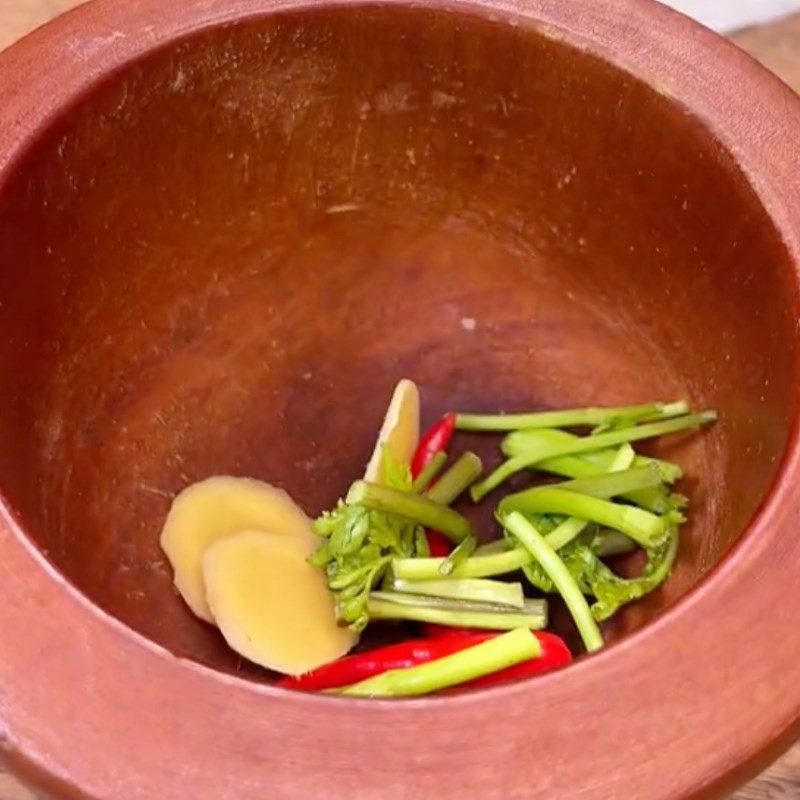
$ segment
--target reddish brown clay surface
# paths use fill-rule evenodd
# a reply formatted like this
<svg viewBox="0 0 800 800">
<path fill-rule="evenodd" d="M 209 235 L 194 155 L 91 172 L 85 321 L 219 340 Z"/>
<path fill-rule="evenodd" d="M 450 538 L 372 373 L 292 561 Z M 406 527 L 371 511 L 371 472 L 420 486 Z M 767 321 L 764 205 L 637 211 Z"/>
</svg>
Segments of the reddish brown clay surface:
<svg viewBox="0 0 800 800">
<path fill-rule="evenodd" d="M 461 797 L 680 798 L 715 794 L 754 773 L 788 739 L 800 714 L 792 608 L 799 600 L 794 415 L 797 387 L 796 298 L 800 203 L 792 133 L 800 123 L 800 104 L 786 89 L 730 46 L 659 6 L 627 0 L 510 3 L 316 4 L 222 0 L 170 4 L 113 0 L 80 9 L 0 56 L 0 239 L 0 487 L 8 509 L 0 533 L 0 743 L 18 769 L 63 794 L 99 798 L 350 798 Z M 297 696 L 270 688 L 265 673 L 243 671 L 213 630 L 194 620 L 175 595 L 156 537 L 172 494 L 190 481 L 220 472 L 257 476 L 285 486 L 311 514 L 332 503 L 363 465 L 391 387 L 403 375 L 419 381 L 428 418 L 450 408 L 486 410 L 688 397 L 698 406 L 720 408 L 724 421 L 702 440 L 674 442 L 667 451 L 687 465 L 694 512 L 677 572 L 662 593 L 624 615 L 608 633 L 611 640 L 653 625 L 561 673 L 501 690 L 398 704 Z M 720 562 L 760 507 L 746 537 Z"/>
</svg>

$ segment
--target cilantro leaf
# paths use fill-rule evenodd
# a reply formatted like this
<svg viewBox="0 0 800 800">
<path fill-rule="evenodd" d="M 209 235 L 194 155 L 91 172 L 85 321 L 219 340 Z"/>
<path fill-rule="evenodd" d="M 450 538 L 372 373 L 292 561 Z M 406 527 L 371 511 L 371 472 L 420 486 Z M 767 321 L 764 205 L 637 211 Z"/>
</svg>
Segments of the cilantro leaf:
<svg viewBox="0 0 800 800">
<path fill-rule="evenodd" d="M 383 512 L 373 511 L 359 505 L 349 505 L 340 499 L 335 508 L 322 514 L 313 524 L 313 531 L 324 539 L 309 561 L 326 572 L 329 586 L 336 595 L 338 617 L 357 633 L 363 630 L 369 620 L 367 606 L 370 591 L 383 580 L 387 573 L 392 559 L 427 555 L 427 541 L 421 528 L 405 518 Z M 397 491 L 409 492 L 413 489 L 410 466 L 396 462 L 388 448 L 384 445 L 382 470 L 387 486 Z"/>
</svg>

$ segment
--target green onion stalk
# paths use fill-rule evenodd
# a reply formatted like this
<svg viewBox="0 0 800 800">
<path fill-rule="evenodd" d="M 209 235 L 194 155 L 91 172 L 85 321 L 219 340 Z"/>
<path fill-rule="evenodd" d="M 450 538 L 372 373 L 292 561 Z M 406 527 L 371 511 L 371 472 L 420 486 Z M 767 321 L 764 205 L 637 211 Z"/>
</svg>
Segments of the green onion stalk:
<svg viewBox="0 0 800 800">
<path fill-rule="evenodd" d="M 527 628 L 517 628 L 506 633 L 455 653 L 421 665 L 405 669 L 391 670 L 342 689 L 334 690 L 336 694 L 354 697 L 403 697 L 424 695 L 464 683 L 499 671 L 542 655 L 541 645 L 533 634 Z"/>
</svg>

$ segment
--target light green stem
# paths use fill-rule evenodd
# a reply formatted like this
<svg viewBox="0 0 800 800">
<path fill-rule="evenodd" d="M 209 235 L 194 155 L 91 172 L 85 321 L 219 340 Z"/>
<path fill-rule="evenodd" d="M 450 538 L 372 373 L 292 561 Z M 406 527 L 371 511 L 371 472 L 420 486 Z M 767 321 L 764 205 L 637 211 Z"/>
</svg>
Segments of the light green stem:
<svg viewBox="0 0 800 800">
<path fill-rule="evenodd" d="M 611 471 L 611 467 L 617 457 L 619 451 L 610 448 L 593 452 L 547 459 L 535 465 L 535 469 L 568 478 L 591 478 Z M 657 486 L 650 489 L 641 489 L 631 492 L 626 492 L 622 497 L 656 514 L 663 514 L 672 507 L 669 498 L 669 493 L 665 486 Z M 664 483 L 673 483 L 683 476 L 683 470 L 676 464 L 656 458 L 636 455 L 630 467 L 656 466 Z M 554 430 L 540 430 L 535 432 L 539 443 L 548 446 L 580 441 L 580 437 L 566 431 Z M 513 447 L 507 449 L 506 456 L 519 455 Z M 532 436 L 533 432 L 529 430 L 528 437 Z"/>
<path fill-rule="evenodd" d="M 527 515 L 538 514 L 561 514 L 595 522 L 606 527 L 621 531 L 645 547 L 654 547 L 664 541 L 668 532 L 669 521 L 637 507 L 618 504 L 611 501 L 547 486 L 542 486 L 506 498 L 498 505 L 498 514 L 504 517 L 514 511 L 521 512 Z"/>
<path fill-rule="evenodd" d="M 448 579 L 421 581 L 411 581 L 395 579 L 392 584 L 392 589 L 397 592 L 425 596 L 494 604 L 519 609 L 524 608 L 524 596 L 522 584 L 482 579 Z"/>
<path fill-rule="evenodd" d="M 532 455 L 534 451 L 555 450 L 559 452 L 545 454 L 544 458 L 551 458 L 555 456 L 582 453 L 617 447 L 621 444 L 644 440 L 703 426 L 717 420 L 716 412 L 709 411 L 646 424 L 633 428 L 611 431 L 600 434 L 564 439 L 559 443 L 541 441 L 538 431 L 518 431 L 508 434 L 502 442 L 503 452 L 507 455 Z"/>
<path fill-rule="evenodd" d="M 579 478 L 595 476 L 609 471 L 609 466 L 613 460 L 614 450 L 608 449 L 595 452 L 563 456 L 545 460 L 535 465 L 535 469 L 569 478 Z M 676 465 L 663 460 L 637 455 L 632 466 L 639 467 L 654 465 L 658 470 L 663 481 L 670 484 L 681 478 L 683 474 L 682 469 Z"/>
<path fill-rule="evenodd" d="M 427 497 L 432 500 L 443 505 L 451 505 L 480 475 L 483 468 L 481 459 L 474 452 L 466 452 L 458 460 L 427 492 Z"/>
<path fill-rule="evenodd" d="M 588 525 L 588 521 L 575 517 L 568 517 L 565 521 L 549 534 L 545 538 L 548 544 L 557 552 L 578 537 Z M 621 447 L 609 466 L 611 472 L 628 470 L 634 459 L 635 455 L 632 447 L 626 444 Z M 626 485 L 609 483 L 605 485 L 599 482 L 588 485 L 588 482 L 597 481 L 597 478 L 588 478 L 584 480 L 584 488 L 589 488 L 597 492 L 601 492 L 600 496 L 604 496 L 602 492 L 616 491 L 624 489 Z M 582 481 L 578 480 L 565 484 L 561 484 L 562 488 L 579 485 Z M 655 469 L 652 467 L 647 467 L 643 469 Z"/>
<path fill-rule="evenodd" d="M 494 673 L 523 662 L 541 656 L 541 646 L 535 636 L 526 628 L 518 628 L 507 633 L 431 662 L 406 669 L 388 671 L 343 689 L 336 690 L 337 694 L 348 696 L 373 697 L 402 697 L 423 695 L 454 686 Z"/>
<path fill-rule="evenodd" d="M 631 444 L 626 442 L 622 445 L 616 453 L 609 466 L 608 472 L 614 473 L 621 472 L 632 469 L 636 458 L 636 454 Z M 656 468 L 656 473 L 660 481 L 661 476 Z"/>
<path fill-rule="evenodd" d="M 456 627 L 495 630 L 507 630 L 517 627 L 526 627 L 536 631 L 547 627 L 547 604 L 545 600 L 527 601 L 520 611 L 497 605 L 443 600 L 388 592 L 373 592 L 368 601 L 367 610 L 371 620 L 407 620 Z"/>
<path fill-rule="evenodd" d="M 491 577 L 515 572 L 531 563 L 531 556 L 525 548 L 512 546 L 506 539 L 488 546 L 497 547 L 497 551 L 490 554 L 474 555 L 455 569 L 448 579 L 477 578 Z M 417 581 L 435 580 L 441 578 L 440 570 L 445 558 L 406 558 L 393 560 L 391 569 L 395 579 Z M 588 523 L 584 520 L 569 518 L 546 537 L 551 546 L 557 550 L 565 546 L 580 534 Z M 615 542 L 613 548 L 614 552 L 629 552 L 637 547 L 626 537 L 629 547 L 622 549 L 616 537 L 621 535 L 614 532 Z M 601 540 L 603 536 L 598 536 L 595 540 Z M 602 541 L 597 546 L 602 548 Z"/>
<path fill-rule="evenodd" d="M 477 547 L 478 541 L 476 536 L 471 535 L 462 540 L 458 545 L 445 559 L 440 569 L 441 576 L 448 576 L 461 564 L 469 558 L 475 551 Z"/>
<path fill-rule="evenodd" d="M 503 540 L 503 549 L 495 553 L 475 555 L 462 564 L 448 579 L 492 577 L 512 573 L 531 563 L 532 559 L 528 551 L 521 547 L 514 547 L 509 540 Z M 436 580 L 442 578 L 439 570 L 444 558 L 405 558 L 392 560 L 392 574 L 398 579 L 417 581 Z M 638 549 L 638 545 L 628 537 L 616 531 L 603 530 L 594 537 L 591 547 L 599 558 L 630 553 Z M 565 523 L 546 537 L 553 547 L 559 549 L 568 543 L 566 535 L 558 548 L 553 545 L 559 543 L 555 538 Z"/>
<path fill-rule="evenodd" d="M 610 471 L 619 451 L 610 448 L 605 450 L 562 456 L 545 460 L 535 465 L 535 469 L 573 479 L 588 478 L 604 474 Z M 621 495 L 626 499 L 654 513 L 664 513 L 671 508 L 668 491 L 664 485 L 633 491 Z M 682 470 L 677 464 L 657 459 L 636 455 L 630 467 L 656 466 L 662 479 L 666 483 L 673 483 L 682 476 Z M 526 432 L 529 439 L 536 435 L 538 445 L 555 446 L 580 441 L 580 437 L 562 430 L 549 429 Z M 507 456 L 519 455 L 513 447 L 505 447 Z M 527 449 L 536 449 L 532 445 Z"/>
<path fill-rule="evenodd" d="M 472 557 L 453 571 L 450 578 L 474 578 L 489 577 L 511 573 L 530 563 L 530 556 L 523 548 L 516 548 L 503 553 L 488 556 Z M 429 580 L 441 578 L 440 567 L 445 562 L 445 558 L 404 558 L 393 560 L 391 568 L 395 578 L 410 580 Z"/>
<path fill-rule="evenodd" d="M 581 437 L 575 442 L 565 443 L 561 446 L 539 447 L 508 459 L 480 483 L 472 486 L 471 495 L 476 502 L 517 472 L 554 457 L 617 446 L 625 442 L 645 439 L 695 428 L 713 421 L 717 417 L 713 411 L 704 413 L 693 415 L 592 436 Z M 508 438 L 526 436 L 525 430 L 510 434 Z M 519 448 L 524 449 L 520 443 Z"/>
<path fill-rule="evenodd" d="M 536 465 L 536 469 L 572 478 L 589 477 L 609 471 L 611 464 L 619 452 L 613 448 L 557 457 L 546 460 Z M 542 429 L 534 431 L 526 431 L 521 448 L 516 444 L 514 437 L 505 437 L 502 444 L 502 450 L 508 458 L 541 447 L 557 446 L 581 441 L 581 436 L 557 429 Z M 682 470 L 679 465 L 663 460 L 637 455 L 632 466 L 644 466 L 654 463 L 659 469 L 665 482 L 672 483 L 682 477 Z"/>
<path fill-rule="evenodd" d="M 577 479 L 594 477 L 609 471 L 608 465 L 612 463 L 612 458 L 603 458 L 604 464 L 599 460 L 595 463 L 588 459 L 595 454 L 583 454 L 585 455 L 566 456 L 537 464 L 537 469 L 554 474 Z M 621 497 L 654 513 L 663 514 L 673 507 L 669 498 L 669 493 L 665 485 L 661 484 L 656 486 L 622 493 Z M 666 481 L 663 465 L 670 463 L 638 456 L 634 459 L 633 466 L 639 468 L 650 466 L 658 470 L 662 480 Z M 596 454 L 605 456 L 614 452 L 607 449 Z"/>
<path fill-rule="evenodd" d="M 579 478 L 553 485 L 553 487 L 604 499 L 608 499 L 641 489 L 653 488 L 661 485 L 662 480 L 658 468 L 652 465 L 641 467 L 636 467 L 619 471 L 611 471 L 591 477 Z"/>
<path fill-rule="evenodd" d="M 554 550 L 559 550 L 575 539 L 589 524 L 586 520 L 570 517 L 549 534 L 546 537 L 547 541 Z"/>
<path fill-rule="evenodd" d="M 394 490 L 388 487 L 357 480 L 350 488 L 346 500 L 347 505 L 360 505 L 369 509 L 397 515 L 411 520 L 423 526 L 437 530 L 455 542 L 459 542 L 473 533 L 471 523 L 459 513 L 427 497 Z"/>
<path fill-rule="evenodd" d="M 688 413 L 688 404 L 683 401 L 672 403 L 653 403 L 640 405 L 619 407 L 594 407 L 565 410 L 503 415 L 457 414 L 456 427 L 461 430 L 482 431 L 508 431 L 525 429 L 570 427 L 577 426 L 594 426 L 625 419 L 634 422 L 639 420 L 664 419 Z"/>
<path fill-rule="evenodd" d="M 617 531 L 604 530 L 595 536 L 591 544 L 591 549 L 599 558 L 603 558 L 630 553 L 639 548 L 637 544 L 628 537 Z"/>
<path fill-rule="evenodd" d="M 476 557 L 480 557 L 504 553 L 513 548 L 513 544 L 507 539 L 503 538 L 501 539 L 497 539 L 481 545 L 478 547 L 473 555 Z"/>
<path fill-rule="evenodd" d="M 530 553 L 548 575 L 564 600 L 577 626 L 587 650 L 593 652 L 603 647 L 602 635 L 588 604 L 581 590 L 563 562 L 544 538 L 529 521 L 518 512 L 513 512 L 504 519 L 505 527 Z"/>
<path fill-rule="evenodd" d="M 447 454 L 443 451 L 438 451 L 413 481 L 412 491 L 416 493 L 420 493 L 426 490 L 430 484 L 441 471 L 447 460 Z"/>
</svg>

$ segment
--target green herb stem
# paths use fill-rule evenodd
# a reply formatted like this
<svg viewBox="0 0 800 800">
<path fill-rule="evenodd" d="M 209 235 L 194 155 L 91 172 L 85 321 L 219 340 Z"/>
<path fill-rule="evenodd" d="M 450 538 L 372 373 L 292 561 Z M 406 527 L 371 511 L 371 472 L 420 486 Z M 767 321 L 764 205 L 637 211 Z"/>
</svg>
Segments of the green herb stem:
<svg viewBox="0 0 800 800">
<path fill-rule="evenodd" d="M 409 594 L 486 603 L 520 609 L 524 608 L 524 597 L 522 584 L 483 579 L 447 579 L 423 581 L 411 581 L 396 579 L 392 582 L 392 590 Z"/>
<path fill-rule="evenodd" d="M 460 542 L 456 548 L 446 557 L 440 569 L 441 576 L 449 576 L 454 570 L 457 567 L 469 558 L 473 554 L 477 547 L 478 541 L 476 536 L 470 535 Z"/>
<path fill-rule="evenodd" d="M 577 478 L 590 477 L 608 472 L 616 454 L 616 450 L 609 449 L 546 459 L 534 466 L 538 470 L 569 478 Z M 652 464 L 657 467 L 663 481 L 670 484 L 681 478 L 683 474 L 682 470 L 678 465 L 659 459 L 644 456 L 636 455 L 632 467 L 644 467 Z M 581 438 L 570 434 L 573 441 Z M 517 453 L 505 453 L 510 456 L 517 455 Z"/>
<path fill-rule="evenodd" d="M 621 430 L 617 430 L 592 436 L 579 437 L 574 441 L 557 444 L 536 444 L 529 438 L 530 443 L 526 442 L 528 431 L 517 431 L 507 436 L 504 442 L 504 453 L 517 452 L 480 483 L 472 486 L 471 495 L 476 502 L 513 475 L 523 469 L 532 467 L 548 459 L 556 457 L 594 450 L 600 450 L 618 446 L 626 442 L 641 440 L 698 427 L 714 421 L 717 415 L 713 412 L 705 412 Z"/>
<path fill-rule="evenodd" d="M 503 517 L 514 511 L 521 512 L 527 515 L 538 514 L 561 514 L 586 520 L 621 531 L 645 547 L 653 547 L 663 542 L 668 532 L 669 521 L 638 507 L 618 504 L 607 500 L 543 485 L 503 499 L 498 506 L 498 513 Z"/>
<path fill-rule="evenodd" d="M 615 447 L 600 450 L 583 452 L 573 455 L 558 456 L 547 459 L 533 466 L 538 470 L 570 478 L 591 477 L 609 472 L 619 452 Z M 524 431 L 525 435 L 520 446 L 519 439 L 509 436 L 505 437 L 502 444 L 502 450 L 506 456 L 511 457 L 542 448 L 546 450 L 556 449 L 583 441 L 584 437 L 559 429 L 537 429 Z M 679 465 L 663 460 L 636 454 L 633 463 L 629 466 L 642 467 L 653 463 L 658 467 L 663 481 L 670 484 L 681 478 L 683 473 Z"/>
<path fill-rule="evenodd" d="M 640 418 L 639 422 L 645 423 L 682 416 L 690 413 L 691 409 L 690 404 L 684 400 L 680 400 L 662 404 L 658 412 L 652 415 L 645 415 Z"/>
<path fill-rule="evenodd" d="M 561 451 L 547 455 L 546 459 L 555 456 L 589 452 L 617 447 L 622 444 L 643 440 L 703 426 L 717 420 L 716 412 L 710 411 L 645 424 L 632 428 L 610 431 L 605 433 L 581 437 L 577 436 L 570 440 L 564 439 L 561 448 L 555 443 L 552 449 Z M 533 451 L 548 449 L 547 444 L 543 444 L 537 432 L 521 430 L 508 434 L 501 443 L 504 454 L 512 456 L 517 455 L 531 455 Z"/>
<path fill-rule="evenodd" d="M 594 477 L 612 471 L 612 466 L 619 455 L 619 451 L 612 448 L 550 458 L 534 465 L 535 469 L 564 477 L 573 479 Z M 526 452 L 541 447 L 547 448 L 568 445 L 581 441 L 581 437 L 563 430 L 552 429 L 526 431 Z M 655 513 L 664 513 L 671 507 L 666 487 L 660 486 L 633 491 L 622 496 L 626 499 Z M 644 467 L 650 465 L 655 465 L 665 483 L 671 484 L 682 477 L 682 469 L 676 464 L 663 460 L 637 455 L 628 467 Z M 507 456 L 519 455 L 514 445 L 509 447 L 506 440 L 504 451 Z"/>
<path fill-rule="evenodd" d="M 662 481 L 659 471 L 653 464 L 647 466 L 608 472 L 591 477 L 579 478 L 553 485 L 553 487 L 604 499 L 608 499 L 642 489 L 653 488 L 661 485 Z"/>
<path fill-rule="evenodd" d="M 617 531 L 607 530 L 602 530 L 593 539 L 590 548 L 599 558 L 603 558 L 620 555 L 627 554 L 638 549 L 638 545 L 629 537 Z"/>
<path fill-rule="evenodd" d="M 600 425 L 614 422 L 622 419 L 634 422 L 641 420 L 658 420 L 686 414 L 690 408 L 683 400 L 673 403 L 656 403 L 619 407 L 593 407 L 578 409 L 502 415 L 458 414 L 456 418 L 456 428 L 462 430 L 493 432 L 543 428 L 553 428 Z"/>
<path fill-rule="evenodd" d="M 447 460 L 447 454 L 443 451 L 438 451 L 413 481 L 412 491 L 419 494 L 425 491 L 443 468 Z"/>
<path fill-rule="evenodd" d="M 561 488 L 572 488 L 572 490 L 607 498 L 619 496 L 654 513 L 660 514 L 665 513 L 672 507 L 669 502 L 667 489 L 663 484 L 663 473 L 655 460 L 636 457 L 632 447 L 627 443 L 603 466 L 583 460 L 586 456 L 564 456 L 564 460 L 570 459 L 583 467 L 576 470 L 579 474 L 567 475 L 574 480 L 561 484 Z M 617 477 L 610 477 L 610 473 L 615 473 Z M 557 470 L 553 470 L 558 474 L 564 474 Z M 613 451 L 600 451 L 604 453 Z"/>
<path fill-rule="evenodd" d="M 480 557 L 504 553 L 513 548 L 513 544 L 508 539 L 502 538 L 480 545 L 472 556 Z"/>
<path fill-rule="evenodd" d="M 477 553 L 455 568 L 447 579 L 487 578 L 511 573 L 523 568 L 531 563 L 531 556 L 525 548 L 515 547 L 507 539 L 483 547 L 494 547 L 494 551 Z M 437 580 L 441 578 L 440 570 L 446 558 L 404 558 L 393 560 L 391 569 L 396 580 L 421 581 Z M 584 520 L 569 518 L 546 537 L 551 546 L 557 550 L 567 545 L 583 531 L 588 523 Z M 630 546 L 621 549 L 620 534 L 610 532 L 594 537 L 598 547 L 602 548 L 606 539 L 613 536 L 612 551 L 617 552 L 629 552 L 637 547 L 628 537 L 624 537 Z"/>
<path fill-rule="evenodd" d="M 570 517 L 549 534 L 545 537 L 549 545 L 556 551 L 567 545 L 576 538 L 589 524 L 586 520 Z"/>
<path fill-rule="evenodd" d="M 396 515 L 411 520 L 416 523 L 438 531 L 457 543 L 473 533 L 471 523 L 459 513 L 425 496 L 394 490 L 384 486 L 357 480 L 350 488 L 346 499 L 347 505 L 354 506 L 359 505 L 369 509 Z"/>
<path fill-rule="evenodd" d="M 472 452 L 465 452 L 427 492 L 427 497 L 435 502 L 448 506 L 454 502 L 481 474 L 483 467 L 480 457 Z"/>
<path fill-rule="evenodd" d="M 415 667 L 389 671 L 336 691 L 339 695 L 369 697 L 395 697 L 418 696 L 455 686 L 541 656 L 541 646 L 535 636 L 527 628 L 521 627 L 455 653 Z"/>
<path fill-rule="evenodd" d="M 528 520 L 518 512 L 512 512 L 504 520 L 505 527 L 530 553 L 533 558 L 538 562 L 550 578 L 564 600 L 577 626 L 587 650 L 593 652 L 603 647 L 602 635 L 589 606 L 580 588 L 561 559 L 544 538 Z"/>
<path fill-rule="evenodd" d="M 533 630 L 541 630 L 547 626 L 547 602 L 543 600 L 526 601 L 522 610 L 514 610 L 506 606 L 465 601 L 447 601 L 437 598 L 413 596 L 390 592 L 372 592 L 366 607 L 371 620 L 403 620 L 437 624 L 454 627 L 486 629 L 491 630 L 507 630 L 517 627 L 526 627 Z"/>
<path fill-rule="evenodd" d="M 626 442 L 618 450 L 614 456 L 609 467 L 608 472 L 621 472 L 633 468 L 636 454 L 631 444 Z"/>
<path fill-rule="evenodd" d="M 472 557 L 454 570 L 450 578 L 476 578 L 489 577 L 511 573 L 521 568 L 530 562 L 530 555 L 523 548 L 516 548 L 506 552 L 493 555 Z M 409 580 L 432 580 L 441 578 L 440 569 L 445 560 L 444 558 L 403 558 L 393 560 L 391 568 L 395 578 Z"/>
<path fill-rule="evenodd" d="M 521 547 L 515 547 L 509 540 L 503 540 L 503 549 L 489 553 L 479 551 L 456 569 L 446 580 L 469 578 L 487 578 L 512 573 L 530 564 L 532 560 L 528 551 Z M 396 579 L 421 582 L 441 579 L 440 568 L 445 558 L 402 558 L 392 560 L 392 573 Z M 617 531 L 602 530 L 592 540 L 591 548 L 600 558 L 631 553 L 639 546 L 629 537 Z M 569 520 L 546 537 L 548 541 L 554 549 L 560 549 L 573 540 L 566 534 L 571 530 L 577 536 L 581 531 L 577 523 Z M 570 528 L 565 527 L 569 522 Z"/>
</svg>

